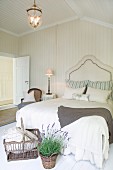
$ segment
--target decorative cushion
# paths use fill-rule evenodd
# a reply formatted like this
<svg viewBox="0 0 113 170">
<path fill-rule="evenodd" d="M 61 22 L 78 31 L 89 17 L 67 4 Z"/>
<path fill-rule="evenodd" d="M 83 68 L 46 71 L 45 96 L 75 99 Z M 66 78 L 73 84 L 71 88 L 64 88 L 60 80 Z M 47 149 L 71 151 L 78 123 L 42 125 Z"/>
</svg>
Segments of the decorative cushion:
<svg viewBox="0 0 113 170">
<path fill-rule="evenodd" d="M 76 100 L 78 100 L 89 101 L 89 95 L 85 94 L 78 94 L 74 93 L 73 95 L 72 93 L 72 98 Z"/>
<path fill-rule="evenodd" d="M 105 90 L 97 89 L 89 87 L 88 88 L 86 94 L 90 95 L 89 96 L 89 101 L 93 101 L 97 102 L 106 103 L 111 92 L 111 90 Z"/>
<path fill-rule="evenodd" d="M 68 99 L 72 99 L 73 97 L 71 96 L 75 93 L 78 94 L 83 94 L 83 93 L 85 89 L 85 87 L 73 89 L 73 88 L 66 87 L 65 90 L 63 98 Z"/>
<path fill-rule="evenodd" d="M 88 87 L 90 87 L 103 90 L 112 90 L 113 88 L 113 81 L 88 81 Z"/>
<path fill-rule="evenodd" d="M 29 92 L 31 93 L 24 92 L 24 98 L 23 102 L 31 102 L 29 101 L 34 102 L 35 102 L 34 93 L 34 91 Z"/>
<path fill-rule="evenodd" d="M 113 100 L 113 81 L 88 81 L 88 87 L 90 87 L 103 90 L 112 90 L 112 91 L 109 96 L 109 99 L 112 100 Z"/>
<path fill-rule="evenodd" d="M 66 86 L 71 88 L 75 88 L 73 89 L 78 88 L 86 87 L 88 83 L 88 80 L 80 81 L 75 81 L 67 79 L 64 81 L 66 82 Z"/>
</svg>

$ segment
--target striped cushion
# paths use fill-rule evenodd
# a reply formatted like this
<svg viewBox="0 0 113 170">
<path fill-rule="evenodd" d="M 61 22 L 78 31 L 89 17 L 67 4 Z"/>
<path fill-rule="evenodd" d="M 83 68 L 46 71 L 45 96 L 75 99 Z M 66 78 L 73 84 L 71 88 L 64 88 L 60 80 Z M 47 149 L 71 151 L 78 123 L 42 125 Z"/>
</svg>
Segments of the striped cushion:
<svg viewBox="0 0 113 170">
<path fill-rule="evenodd" d="M 88 80 L 80 81 L 75 81 L 66 79 L 65 82 L 66 82 L 66 86 L 72 88 L 77 89 L 75 88 L 80 88 L 84 87 L 88 84 Z"/>
<path fill-rule="evenodd" d="M 111 95 L 110 93 L 109 99 L 113 100 L 113 81 L 88 81 L 88 87 L 90 87 L 103 90 L 112 90 Z"/>
<path fill-rule="evenodd" d="M 104 90 L 112 90 L 113 88 L 113 81 L 88 81 L 88 86 L 90 87 L 99 89 Z"/>
</svg>

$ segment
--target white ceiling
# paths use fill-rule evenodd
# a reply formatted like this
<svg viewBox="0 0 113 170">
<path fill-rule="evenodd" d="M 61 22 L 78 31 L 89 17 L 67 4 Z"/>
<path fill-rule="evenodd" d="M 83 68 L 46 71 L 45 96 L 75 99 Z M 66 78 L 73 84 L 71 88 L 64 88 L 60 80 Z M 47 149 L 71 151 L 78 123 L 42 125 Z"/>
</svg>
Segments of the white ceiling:
<svg viewBox="0 0 113 170">
<path fill-rule="evenodd" d="M 72 20 L 78 18 L 100 23 L 109 26 L 113 28 L 113 0 L 36 0 L 37 5 L 42 8 L 43 13 L 42 24 L 37 30 L 40 29 L 67 21 Z M 34 0 L 0 0 L 0 30 L 1 30 L 17 35 L 17 36 L 25 34 L 34 31 L 29 25 L 28 23 L 26 9 L 30 8 L 33 4 Z"/>
</svg>

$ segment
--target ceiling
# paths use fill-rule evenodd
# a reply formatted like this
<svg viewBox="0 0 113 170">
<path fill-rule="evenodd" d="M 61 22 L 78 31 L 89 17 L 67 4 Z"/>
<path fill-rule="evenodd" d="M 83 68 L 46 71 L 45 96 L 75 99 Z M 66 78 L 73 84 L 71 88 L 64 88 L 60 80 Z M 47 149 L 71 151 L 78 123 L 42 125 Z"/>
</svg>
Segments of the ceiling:
<svg viewBox="0 0 113 170">
<path fill-rule="evenodd" d="M 38 28 L 36 30 L 42 29 L 51 26 L 64 22 L 79 18 L 81 19 L 88 20 L 106 25 L 113 28 L 113 0 L 36 0 L 36 4 L 40 7 L 42 8 L 43 15 L 42 16 L 42 25 Z M 31 32 L 35 30 L 29 26 L 27 16 L 26 9 L 30 8 L 33 4 L 34 0 L 0 0 L 0 30 L 2 30 L 8 32 L 17 36 L 20 36 Z"/>
</svg>

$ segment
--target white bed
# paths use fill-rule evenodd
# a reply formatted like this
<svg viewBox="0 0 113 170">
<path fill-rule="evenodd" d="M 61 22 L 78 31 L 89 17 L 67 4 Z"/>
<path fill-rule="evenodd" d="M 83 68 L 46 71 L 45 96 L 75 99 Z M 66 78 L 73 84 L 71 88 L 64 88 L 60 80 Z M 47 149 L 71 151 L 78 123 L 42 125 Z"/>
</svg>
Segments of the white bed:
<svg viewBox="0 0 113 170">
<path fill-rule="evenodd" d="M 17 126 L 20 126 L 20 118 L 23 117 L 23 120 L 26 128 L 33 128 L 35 127 L 40 128 L 40 124 L 45 123 L 53 122 L 58 120 L 57 113 L 58 108 L 61 104 L 62 105 L 69 107 L 78 107 L 78 108 L 82 107 L 86 108 L 91 107 L 102 107 L 106 108 L 111 111 L 112 117 L 113 115 L 113 101 L 108 102 L 110 103 L 91 102 L 74 100 L 68 100 L 67 97 L 65 98 L 60 98 L 47 101 L 44 101 L 28 105 L 18 111 L 17 110 L 16 118 L 17 122 Z M 71 81 L 86 81 L 84 80 L 104 82 L 108 81 L 112 82 L 113 80 L 113 68 L 109 66 L 104 64 L 91 55 L 86 55 L 88 56 L 85 56 L 74 66 L 69 69 L 68 70 L 65 74 L 65 79 Z"/>
<path fill-rule="evenodd" d="M 103 107 L 109 109 L 113 116 L 113 106 L 112 104 L 104 103 L 91 102 L 83 101 L 71 100 L 60 98 L 56 98 L 58 99 L 55 99 L 39 102 L 28 105 L 24 107 L 18 111 L 17 110 L 16 117 L 17 122 L 16 126 L 19 127 L 21 126 L 21 118 L 22 116 L 25 128 L 37 128 L 41 129 L 42 128 L 42 124 L 46 125 L 55 123 L 56 124 L 59 126 L 58 115 L 57 116 L 58 107 L 62 105 L 63 106 L 74 108 L 94 108 Z"/>
<path fill-rule="evenodd" d="M 71 99 L 67 97 L 54 99 L 46 101 L 39 102 L 28 105 L 16 112 L 16 119 L 17 123 L 16 126 L 19 127 L 21 126 L 21 118 L 22 116 L 25 128 L 38 128 L 41 130 L 43 123 L 45 127 L 49 124 L 53 124 L 55 121 L 56 126 L 60 128 L 60 123 L 59 121 L 57 111 L 58 113 L 58 107 L 62 105 L 63 106 L 73 108 L 104 108 L 108 109 L 111 113 L 113 118 L 113 103 L 110 99 L 109 102 L 100 102 L 104 100 L 102 100 L 101 96 L 98 95 L 97 101 L 86 101 L 74 100 L 72 97 Z M 112 82 L 113 78 L 113 68 L 104 64 L 95 58 L 94 56 L 89 55 L 84 57 L 83 58 L 78 64 L 77 64 L 71 68 L 66 72 L 66 79 L 70 81 L 86 81 L 84 80 L 92 81 L 96 81 L 103 82 L 108 81 Z M 84 169 L 87 169 L 87 163 L 86 161 L 82 161 L 83 167 L 84 165 Z M 96 169 L 95 166 L 91 165 L 91 166 L 88 165 L 91 170 Z M 71 155 L 70 157 L 68 156 L 69 159 L 71 159 Z M 74 167 L 70 168 L 74 170 Z M 60 169 L 61 168 L 57 169 L 60 170 Z"/>
</svg>

